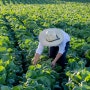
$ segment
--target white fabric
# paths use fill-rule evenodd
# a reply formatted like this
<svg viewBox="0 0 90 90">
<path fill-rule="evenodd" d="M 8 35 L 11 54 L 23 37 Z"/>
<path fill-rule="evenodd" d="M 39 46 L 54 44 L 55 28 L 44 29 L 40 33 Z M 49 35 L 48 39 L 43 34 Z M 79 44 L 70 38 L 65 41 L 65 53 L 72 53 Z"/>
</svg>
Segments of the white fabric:
<svg viewBox="0 0 90 90">
<path fill-rule="evenodd" d="M 64 36 L 64 40 L 58 45 L 56 46 L 59 46 L 59 51 L 57 52 L 63 54 L 65 50 L 66 43 L 69 41 L 70 41 L 70 37 L 67 33 L 62 30 Z M 36 52 L 36 53 L 41 54 L 42 54 L 44 47 L 39 41 L 38 49 L 37 47 Z"/>
<path fill-rule="evenodd" d="M 38 48 L 36 49 L 36 53 L 41 54 L 43 52 L 44 46 L 39 42 Z"/>
</svg>

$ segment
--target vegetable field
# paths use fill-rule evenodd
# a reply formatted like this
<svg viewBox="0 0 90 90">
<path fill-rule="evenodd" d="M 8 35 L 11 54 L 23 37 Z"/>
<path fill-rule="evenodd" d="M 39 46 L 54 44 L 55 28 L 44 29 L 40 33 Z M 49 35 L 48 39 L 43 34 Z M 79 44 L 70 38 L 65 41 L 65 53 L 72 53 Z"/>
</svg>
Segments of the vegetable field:
<svg viewBox="0 0 90 90">
<path fill-rule="evenodd" d="M 90 0 L 0 0 L 0 90 L 90 90 Z M 51 27 L 61 28 L 65 31 L 70 34 L 71 38 L 70 46 L 67 55 L 68 64 L 63 72 L 60 72 L 61 68 L 61 67 L 57 65 L 54 70 L 52 69 L 50 64 L 52 60 L 52 59 L 47 56 L 48 52 L 48 48 L 46 46 L 43 53 L 37 65 L 32 65 L 32 60 L 34 56 L 38 43 L 38 36 L 40 32 L 41 31 L 46 28 L 53 28 Z"/>
</svg>

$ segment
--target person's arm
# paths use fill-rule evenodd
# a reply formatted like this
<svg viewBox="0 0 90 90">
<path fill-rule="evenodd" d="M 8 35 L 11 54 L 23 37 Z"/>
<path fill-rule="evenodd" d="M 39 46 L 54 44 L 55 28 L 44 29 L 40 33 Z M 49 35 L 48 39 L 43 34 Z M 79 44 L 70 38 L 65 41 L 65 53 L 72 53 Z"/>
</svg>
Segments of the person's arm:
<svg viewBox="0 0 90 90">
<path fill-rule="evenodd" d="M 60 53 L 58 53 L 53 61 L 55 62 L 59 61 L 57 60 L 63 55 Z"/>
<path fill-rule="evenodd" d="M 52 61 L 51 66 L 54 67 L 55 67 L 56 63 L 62 55 L 64 53 L 66 44 L 64 41 L 59 45 L 59 50 L 54 60 Z"/>
<path fill-rule="evenodd" d="M 38 60 L 39 60 L 40 56 L 41 55 L 37 53 L 36 52 L 33 60 L 33 64 L 36 65 Z"/>
<path fill-rule="evenodd" d="M 36 65 L 38 60 L 39 60 L 41 54 L 42 54 L 44 46 L 39 42 L 38 49 L 37 47 L 36 52 L 33 59 L 33 64 Z"/>
<path fill-rule="evenodd" d="M 51 66 L 54 67 L 55 67 L 56 63 L 58 60 L 62 55 L 61 53 L 58 53 L 53 61 L 52 60 Z"/>
</svg>

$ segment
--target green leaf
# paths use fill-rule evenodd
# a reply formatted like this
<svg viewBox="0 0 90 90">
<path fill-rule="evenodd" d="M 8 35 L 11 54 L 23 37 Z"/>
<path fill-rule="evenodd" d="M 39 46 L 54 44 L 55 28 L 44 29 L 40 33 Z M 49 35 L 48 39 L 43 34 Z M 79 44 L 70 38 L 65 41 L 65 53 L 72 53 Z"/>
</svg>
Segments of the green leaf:
<svg viewBox="0 0 90 90">
<path fill-rule="evenodd" d="M 11 90 L 11 88 L 7 86 L 1 86 L 1 90 Z"/>
<path fill-rule="evenodd" d="M 34 88 L 37 90 L 47 90 L 44 85 L 40 84 Z"/>
<path fill-rule="evenodd" d="M 0 76 L 0 84 L 5 84 L 6 78 L 6 73 L 5 73 L 1 75 Z"/>
<path fill-rule="evenodd" d="M 87 42 L 90 43 L 90 35 L 87 39 Z"/>
<path fill-rule="evenodd" d="M 76 86 L 72 89 L 75 90 L 82 90 L 80 87 Z"/>
<path fill-rule="evenodd" d="M 38 83 L 36 79 L 34 79 L 28 78 L 27 82 L 24 84 L 28 85 L 33 86 L 38 86 Z"/>
<path fill-rule="evenodd" d="M 36 90 L 34 86 L 28 86 L 23 89 L 24 90 Z"/>
<path fill-rule="evenodd" d="M 90 49 L 85 52 L 85 57 L 90 61 Z"/>
<path fill-rule="evenodd" d="M 11 89 L 14 90 L 23 90 L 23 87 L 20 85 L 16 86 L 15 86 Z"/>
<path fill-rule="evenodd" d="M 35 70 L 35 66 L 34 65 L 30 65 L 28 69 L 31 70 Z"/>
<path fill-rule="evenodd" d="M 28 70 L 26 74 L 26 78 L 36 78 L 37 77 L 37 73 L 34 71 Z"/>
<path fill-rule="evenodd" d="M 88 85 L 83 85 L 82 88 L 82 90 L 90 90 L 90 86 Z"/>
<path fill-rule="evenodd" d="M 85 81 L 90 83 L 90 75 L 88 75 L 85 77 Z"/>
<path fill-rule="evenodd" d="M 50 88 L 51 83 L 50 79 L 45 76 L 40 76 L 42 77 L 37 77 L 37 80 L 39 84 L 43 84 L 48 87 L 49 86 Z"/>
<path fill-rule="evenodd" d="M 4 71 L 5 69 L 5 67 L 1 66 L 0 67 L 0 72 Z"/>
<path fill-rule="evenodd" d="M 6 47 L 0 47 L 0 52 L 2 52 L 6 51 Z"/>
</svg>

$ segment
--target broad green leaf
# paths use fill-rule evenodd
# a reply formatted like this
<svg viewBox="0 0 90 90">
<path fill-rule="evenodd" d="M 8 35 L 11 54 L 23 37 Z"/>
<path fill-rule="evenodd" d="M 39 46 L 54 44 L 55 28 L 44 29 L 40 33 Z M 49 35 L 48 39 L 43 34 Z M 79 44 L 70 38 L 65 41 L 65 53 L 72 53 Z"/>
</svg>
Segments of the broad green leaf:
<svg viewBox="0 0 90 90">
<path fill-rule="evenodd" d="M 23 86 L 19 85 L 15 86 L 11 89 L 14 90 L 23 90 Z"/>
<path fill-rule="evenodd" d="M 40 84 L 36 86 L 35 89 L 38 90 L 47 90 L 43 84 Z"/>
<path fill-rule="evenodd" d="M 37 77 L 37 79 L 38 83 L 43 84 L 48 87 L 50 87 L 51 83 L 50 79 L 45 76 L 39 76 L 41 77 Z"/>
<path fill-rule="evenodd" d="M 90 90 L 90 86 L 88 85 L 83 85 L 82 88 L 82 90 Z"/>
<path fill-rule="evenodd" d="M 1 90 L 11 90 L 11 88 L 7 86 L 1 86 Z"/>
<path fill-rule="evenodd" d="M 0 84 L 5 84 L 6 82 L 6 72 L 3 73 L 5 74 L 0 75 Z"/>
<path fill-rule="evenodd" d="M 35 66 L 33 65 L 31 65 L 31 67 L 30 65 L 28 69 L 31 70 L 35 70 Z"/>
<path fill-rule="evenodd" d="M 1 58 L 0 60 L 0 64 L 1 66 L 3 62 Z"/>
<path fill-rule="evenodd" d="M 1 66 L 0 67 L 0 72 L 4 71 L 5 69 L 5 67 Z"/>
<path fill-rule="evenodd" d="M 35 71 L 29 70 L 28 70 L 26 74 L 26 78 L 36 78 L 37 77 L 37 73 Z"/>
<path fill-rule="evenodd" d="M 38 64 L 37 63 L 36 68 L 41 68 L 41 66 L 42 65 Z"/>
<path fill-rule="evenodd" d="M 2 46 L 2 41 L 0 41 L 0 46 Z"/>
<path fill-rule="evenodd" d="M 2 52 L 6 51 L 6 47 L 0 47 L 0 52 Z"/>
<path fill-rule="evenodd" d="M 23 89 L 24 90 L 36 90 L 34 86 L 28 86 Z"/>
</svg>

